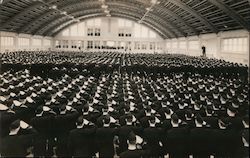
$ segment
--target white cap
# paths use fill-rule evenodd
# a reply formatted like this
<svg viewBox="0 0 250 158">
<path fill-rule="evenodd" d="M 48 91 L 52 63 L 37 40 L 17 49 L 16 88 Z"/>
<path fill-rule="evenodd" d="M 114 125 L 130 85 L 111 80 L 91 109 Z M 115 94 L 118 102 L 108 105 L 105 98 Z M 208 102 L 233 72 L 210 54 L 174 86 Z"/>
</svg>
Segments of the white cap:
<svg viewBox="0 0 250 158">
<path fill-rule="evenodd" d="M 137 144 L 141 144 L 143 141 L 143 140 L 140 136 L 136 135 L 136 142 Z"/>
<path fill-rule="evenodd" d="M 57 96 L 61 97 L 62 95 L 62 93 L 60 92 L 55 93 L 57 94 Z"/>
<path fill-rule="evenodd" d="M 84 125 L 88 125 L 89 121 L 85 119 L 83 119 L 83 123 Z"/>
<path fill-rule="evenodd" d="M 46 89 L 44 88 L 42 88 L 41 91 L 42 92 L 44 93 L 45 91 L 46 93 Z"/>
<path fill-rule="evenodd" d="M 116 123 L 116 120 L 112 117 L 110 115 L 110 122 L 112 123 Z"/>
<path fill-rule="evenodd" d="M 100 94 L 99 93 L 95 93 L 95 97 L 100 97 Z"/>
<path fill-rule="evenodd" d="M 8 110 L 8 107 L 0 103 L 0 109 L 1 111 Z"/>
<path fill-rule="evenodd" d="M 9 83 L 9 81 L 5 79 L 3 79 L 4 84 L 5 83 Z"/>
<path fill-rule="evenodd" d="M 130 102 L 130 106 L 134 106 L 136 104 L 134 102 Z"/>
<path fill-rule="evenodd" d="M 6 92 L 7 90 L 3 88 L 0 88 L 2 92 Z"/>
<path fill-rule="evenodd" d="M 112 104 L 116 104 L 117 102 L 114 100 L 112 100 Z"/>
<path fill-rule="evenodd" d="M 26 93 L 24 91 L 20 91 L 20 94 L 23 95 Z"/>
<path fill-rule="evenodd" d="M 50 108 L 47 106 L 43 106 L 43 111 L 50 111 Z"/>
<path fill-rule="evenodd" d="M 95 104 L 99 102 L 96 98 L 95 100 L 94 98 L 93 103 L 95 103 Z"/>
<path fill-rule="evenodd" d="M 10 95 L 11 97 L 15 97 L 17 95 L 15 93 L 11 92 Z"/>
<path fill-rule="evenodd" d="M 128 98 L 130 99 L 134 99 L 134 97 L 130 95 L 129 96 Z"/>
<path fill-rule="evenodd" d="M 26 99 L 29 103 L 33 103 L 34 101 L 31 97 L 27 97 Z"/>
<path fill-rule="evenodd" d="M 23 129 L 25 129 L 29 127 L 29 125 L 25 122 L 21 120 L 20 123 L 20 127 Z"/>
<path fill-rule="evenodd" d="M 33 97 L 37 97 L 37 94 L 33 92 L 31 95 Z"/>
<path fill-rule="evenodd" d="M 85 85 L 83 85 L 82 88 L 85 89 L 88 87 Z"/>
<path fill-rule="evenodd" d="M 4 101 L 8 100 L 3 96 L 0 96 L 0 100 L 4 102 Z"/>
<path fill-rule="evenodd" d="M 73 102 L 77 103 L 76 102 L 79 100 L 77 98 L 73 98 Z"/>
<path fill-rule="evenodd" d="M 82 98 L 81 97 L 78 92 L 76 95 L 77 100 L 78 99 Z"/>
<path fill-rule="evenodd" d="M 79 77 L 79 79 L 83 79 L 84 78 L 81 74 Z"/>
<path fill-rule="evenodd" d="M 71 106 L 66 106 L 66 110 L 70 111 L 72 108 Z"/>
<path fill-rule="evenodd" d="M 54 102 L 52 103 L 56 102 L 55 98 L 53 98 L 52 97 L 51 102 Z"/>
<path fill-rule="evenodd" d="M 53 80 L 49 78 L 48 77 L 48 81 L 47 79 L 48 83 L 53 82 Z"/>
<path fill-rule="evenodd" d="M 15 106 L 19 106 L 17 107 L 21 106 L 22 103 L 16 100 L 13 101 L 13 102 Z"/>
<path fill-rule="evenodd" d="M 52 83 L 53 86 L 57 86 L 57 84 L 56 83 Z"/>
<path fill-rule="evenodd" d="M 16 88 L 12 85 L 9 86 L 10 89 L 13 89 Z"/>
<path fill-rule="evenodd" d="M 68 88 L 72 88 L 72 85 L 70 84 L 69 83 Z"/>
<path fill-rule="evenodd" d="M 25 69 L 24 73 L 25 71 L 25 73 L 29 73 L 29 70 Z"/>
</svg>

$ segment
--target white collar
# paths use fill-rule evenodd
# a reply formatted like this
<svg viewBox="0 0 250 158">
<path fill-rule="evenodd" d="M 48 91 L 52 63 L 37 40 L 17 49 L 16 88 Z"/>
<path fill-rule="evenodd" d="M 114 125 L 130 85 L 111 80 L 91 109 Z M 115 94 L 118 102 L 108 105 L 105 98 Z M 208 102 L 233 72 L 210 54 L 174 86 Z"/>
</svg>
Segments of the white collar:
<svg viewBox="0 0 250 158">
<path fill-rule="evenodd" d="M 132 122 L 126 122 L 126 125 L 132 125 Z"/>
<path fill-rule="evenodd" d="M 228 116 L 233 117 L 235 117 L 235 113 L 231 112 L 228 108 L 227 111 Z"/>
<path fill-rule="evenodd" d="M 242 137 L 242 141 L 244 145 L 244 147 L 249 147 L 249 143 L 245 140 L 246 139 Z"/>
<path fill-rule="evenodd" d="M 149 122 L 149 126 L 151 127 L 155 127 L 155 124 L 153 124 Z"/>
<path fill-rule="evenodd" d="M 196 127 L 202 127 L 202 124 L 198 123 L 196 119 L 195 121 Z"/>
<path fill-rule="evenodd" d="M 173 127 L 179 127 L 179 124 L 178 124 L 180 120 L 178 120 L 178 123 L 174 123 L 171 119 L 171 123 Z"/>
<path fill-rule="evenodd" d="M 129 143 L 128 148 L 128 150 L 136 150 L 136 146 L 134 145 L 130 145 Z"/>
<path fill-rule="evenodd" d="M 226 129 L 226 127 L 223 127 L 219 122 L 218 125 L 219 123 L 219 128 L 222 129 Z"/>
<path fill-rule="evenodd" d="M 104 127 L 109 127 L 109 124 L 103 124 Z"/>
<path fill-rule="evenodd" d="M 244 126 L 244 128 L 249 128 L 249 124 L 245 124 L 247 123 L 243 120 L 242 122 Z"/>
<path fill-rule="evenodd" d="M 20 128 L 19 126 L 17 129 L 10 131 L 9 135 L 16 135 L 18 132 Z"/>
<path fill-rule="evenodd" d="M 171 116 L 172 114 L 163 113 L 165 114 L 165 118 L 167 119 L 171 119 Z"/>
</svg>

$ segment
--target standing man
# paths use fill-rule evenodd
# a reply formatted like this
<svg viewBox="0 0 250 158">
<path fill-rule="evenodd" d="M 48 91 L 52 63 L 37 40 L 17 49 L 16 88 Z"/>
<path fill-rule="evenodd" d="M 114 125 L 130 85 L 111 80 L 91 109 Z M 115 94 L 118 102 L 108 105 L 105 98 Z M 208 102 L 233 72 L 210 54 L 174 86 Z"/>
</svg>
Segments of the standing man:
<svg viewBox="0 0 250 158">
<path fill-rule="evenodd" d="M 206 57 L 206 48 L 203 44 L 202 49 L 202 56 L 205 57 Z"/>
</svg>

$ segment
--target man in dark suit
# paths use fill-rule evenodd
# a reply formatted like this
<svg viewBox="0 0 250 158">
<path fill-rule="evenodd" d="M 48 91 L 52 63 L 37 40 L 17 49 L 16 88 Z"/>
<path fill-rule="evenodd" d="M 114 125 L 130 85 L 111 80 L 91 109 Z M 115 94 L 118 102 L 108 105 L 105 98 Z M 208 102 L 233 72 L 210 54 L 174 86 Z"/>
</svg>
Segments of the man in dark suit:
<svg viewBox="0 0 250 158">
<path fill-rule="evenodd" d="M 214 154 L 212 150 L 213 146 L 212 137 L 213 139 L 213 130 L 209 129 L 204 121 L 200 115 L 198 114 L 195 119 L 195 129 L 194 127 L 191 131 L 190 129 L 190 139 L 192 143 L 192 146 L 191 151 L 194 157 L 195 158 L 205 158 L 209 156 Z"/>
<path fill-rule="evenodd" d="M 143 150 L 139 149 L 136 148 L 136 135 L 132 132 L 131 131 L 128 137 L 128 141 L 127 139 L 128 146 L 127 150 L 123 152 L 120 154 L 120 158 L 143 158 L 146 154 L 147 153 Z"/>
<path fill-rule="evenodd" d="M 84 119 L 81 115 L 77 120 L 76 124 L 77 126 L 77 128 L 70 131 L 69 136 L 68 143 L 69 155 L 75 157 L 82 157 L 86 158 L 94 156 L 95 150 L 95 142 L 94 135 L 95 137 L 96 128 L 94 124 L 88 120 Z"/>
<path fill-rule="evenodd" d="M 76 125 L 75 124 L 78 114 L 78 113 L 76 110 L 69 106 L 61 106 L 60 109 L 60 114 L 55 117 L 54 123 L 54 127 L 56 131 L 57 132 L 55 137 L 57 138 L 57 155 L 61 157 L 69 156 L 68 155 L 68 150 L 67 146 L 68 138 L 69 131 L 75 128 Z"/>
<path fill-rule="evenodd" d="M 163 142 L 164 137 L 162 128 L 158 127 L 156 127 L 156 121 L 154 116 L 151 116 L 149 122 L 149 127 L 144 129 L 143 133 L 143 137 L 147 143 L 145 147 L 150 157 L 156 158 L 164 156 L 163 151 L 164 140 Z"/>
<path fill-rule="evenodd" d="M 0 128 L 1 126 L 0 134 L 0 138 L 1 138 L 8 135 L 9 131 L 9 127 L 12 122 L 17 118 L 15 114 L 15 112 L 10 109 L 5 105 L 0 103 Z"/>
<path fill-rule="evenodd" d="M 141 128 L 138 124 L 138 126 L 135 126 L 134 122 L 133 124 L 133 115 L 131 114 L 127 114 L 126 117 L 126 125 L 125 125 L 121 127 L 120 128 L 119 133 L 118 137 L 119 135 L 119 153 L 124 151 L 127 150 L 128 145 L 127 142 L 128 137 L 130 132 L 133 132 L 137 134 L 138 135 L 142 134 L 141 133 Z"/>
<path fill-rule="evenodd" d="M 1 143 L 0 153 L 3 154 L 0 156 L 7 157 L 25 157 L 27 154 L 27 149 L 32 146 L 32 139 L 26 135 L 20 135 L 19 132 L 22 127 L 21 128 L 20 122 L 22 121 L 18 120 L 17 120 L 10 124 L 10 131 L 9 135 L 3 138 L 0 143 Z"/>
<path fill-rule="evenodd" d="M 31 125 L 37 130 L 38 134 L 35 138 L 34 145 L 34 156 L 52 156 L 53 152 L 54 140 L 53 133 L 54 135 L 54 118 L 56 114 L 56 113 L 46 106 L 40 106 L 42 107 L 38 107 L 36 111 L 36 117 L 32 118 L 31 121 Z"/>
<path fill-rule="evenodd" d="M 107 114 L 104 118 L 103 123 L 103 127 L 97 129 L 96 134 L 96 144 L 98 149 L 99 155 L 100 158 L 109 158 L 114 156 L 114 144 L 113 139 L 114 141 L 114 136 L 116 135 L 117 131 L 117 129 L 113 128 L 110 127 L 110 116 L 108 115 Z"/>
<path fill-rule="evenodd" d="M 171 124 L 170 122 L 170 127 L 167 131 L 166 136 L 166 146 L 167 152 L 171 158 L 183 158 L 188 157 L 189 151 L 188 152 L 189 132 L 187 126 L 182 125 L 181 121 L 178 118 L 176 114 L 173 114 L 172 117 Z"/>
</svg>

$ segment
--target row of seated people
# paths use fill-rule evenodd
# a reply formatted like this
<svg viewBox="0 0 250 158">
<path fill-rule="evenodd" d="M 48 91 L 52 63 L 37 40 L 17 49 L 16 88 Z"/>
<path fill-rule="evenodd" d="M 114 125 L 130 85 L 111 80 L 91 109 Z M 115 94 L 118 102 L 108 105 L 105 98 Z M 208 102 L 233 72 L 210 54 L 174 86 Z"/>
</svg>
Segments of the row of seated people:
<svg viewBox="0 0 250 158">
<path fill-rule="evenodd" d="M 112 116 L 106 115 L 102 117 L 102 126 L 100 127 L 89 121 L 86 116 L 81 116 L 76 120 L 76 124 L 69 124 L 70 116 L 72 117 L 77 112 L 66 112 L 66 114 L 59 116 L 55 116 L 54 112 L 48 107 L 43 106 L 42 115 L 31 120 L 32 127 L 23 121 L 17 120 L 10 124 L 10 134 L 2 139 L 1 156 L 6 157 L 23 157 L 27 156 L 32 157 L 56 157 L 92 157 L 94 156 L 107 158 L 117 156 L 129 158 L 136 158 L 139 153 L 141 157 L 156 157 L 160 158 L 166 155 L 176 158 L 195 157 L 199 158 L 212 157 L 235 157 L 243 158 L 248 156 L 249 144 L 249 133 L 247 121 L 244 121 L 245 126 L 241 133 L 230 128 L 227 121 L 220 119 L 218 122 L 219 129 L 211 129 L 208 124 L 204 124 L 204 120 L 198 116 L 192 120 L 196 126 L 190 127 L 191 123 L 187 123 L 179 119 L 176 114 L 172 114 L 171 119 L 169 120 L 171 127 L 167 130 L 162 127 L 157 122 L 154 115 L 148 116 L 148 120 L 149 126 L 143 128 L 138 123 L 134 123 L 132 114 L 126 114 L 126 124 L 119 126 L 112 121 Z M 136 142 L 132 148 L 129 142 L 131 132 L 135 133 L 136 137 Z M 51 120 L 54 126 L 60 127 L 65 126 L 59 132 L 58 128 L 56 131 L 51 128 Z M 59 117 L 64 118 L 64 123 Z"/>
<path fill-rule="evenodd" d="M 82 150 L 77 144 L 87 142 L 79 139 L 78 135 L 73 142 L 68 140 L 69 132 L 76 128 L 75 121 L 81 127 L 85 121 L 85 124 L 92 124 L 96 128 L 94 137 L 88 138 L 97 138 L 97 144 L 98 148 L 90 147 L 96 149 L 91 155 L 98 151 L 100 157 L 112 157 L 114 153 L 113 137 L 118 134 L 119 146 L 116 153 L 124 153 L 127 149 L 126 141 L 131 130 L 127 130 L 126 139 L 123 139 L 121 135 L 123 126 L 131 125 L 131 128 L 140 128 L 132 131 L 145 140 L 141 148 L 146 151 L 147 155 L 153 157 L 159 157 L 168 153 L 172 156 L 183 157 L 190 155 L 198 157 L 210 155 L 233 157 L 240 154 L 249 141 L 247 134 L 249 123 L 248 88 L 246 80 L 235 78 L 226 78 L 222 76 L 216 79 L 213 75 L 204 76 L 197 74 L 191 74 L 185 75 L 184 73 L 164 74 L 151 74 L 136 72 L 129 74 L 116 71 L 109 74 L 102 74 L 98 77 L 78 75 L 75 79 L 65 74 L 61 79 L 55 80 L 49 79 L 45 81 L 40 76 L 31 76 L 29 70 L 14 73 L 6 72 L 1 75 L 1 91 L 0 102 L 3 110 L 1 110 L 1 135 L 6 145 L 2 153 L 14 153 L 7 144 L 13 141 L 10 137 L 13 132 L 7 129 L 15 130 L 19 128 L 11 123 L 18 118 L 31 125 L 38 132 L 34 145 L 33 143 L 35 156 L 51 155 L 52 151 L 50 146 L 57 146 L 56 153 L 59 156 L 71 155 L 72 156 L 82 156 L 78 152 Z M 185 133 L 181 132 L 177 132 L 184 128 Z M 186 148 L 193 145 L 194 149 Z M 175 132 L 169 132 L 176 128 Z M 105 133 L 112 136 L 105 136 Z M 192 135 L 196 133 L 197 137 Z M 150 129 L 148 133 L 146 129 Z M 160 133 L 156 134 L 155 131 Z"/>
<path fill-rule="evenodd" d="M 214 74 L 219 74 L 222 72 L 230 75 L 235 74 L 239 74 L 247 76 L 247 71 L 248 67 L 241 64 L 233 63 L 222 60 L 197 57 L 192 57 L 184 55 L 162 54 L 127 54 L 111 52 L 56 52 L 52 51 L 46 52 L 32 52 L 23 51 L 19 52 L 15 52 L 7 53 L 0 54 L 0 56 L 2 63 L 2 71 L 12 70 L 31 69 L 31 72 L 42 72 L 47 75 L 56 66 L 61 70 L 65 70 L 80 71 L 84 69 L 96 71 L 95 69 L 101 71 L 107 69 L 111 69 L 120 67 L 129 71 L 133 71 L 140 70 L 138 71 L 157 72 L 197 72 L 201 74 L 213 73 Z M 70 69 L 73 67 L 75 69 Z M 53 74 L 53 72 L 49 74 Z"/>
</svg>

